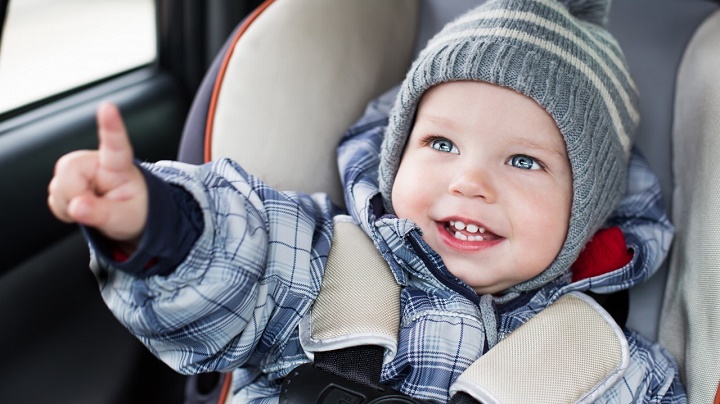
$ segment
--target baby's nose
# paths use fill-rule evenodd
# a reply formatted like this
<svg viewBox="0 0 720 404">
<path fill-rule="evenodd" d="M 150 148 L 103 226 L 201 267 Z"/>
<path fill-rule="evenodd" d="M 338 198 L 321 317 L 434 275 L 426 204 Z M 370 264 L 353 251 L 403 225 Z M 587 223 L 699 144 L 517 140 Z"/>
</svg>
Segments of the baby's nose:
<svg viewBox="0 0 720 404">
<path fill-rule="evenodd" d="M 473 198 L 481 198 L 490 203 L 494 202 L 496 198 L 496 188 L 491 174 L 485 170 L 477 168 L 473 168 L 459 171 L 453 178 L 449 186 L 448 190 L 452 195 Z"/>
</svg>

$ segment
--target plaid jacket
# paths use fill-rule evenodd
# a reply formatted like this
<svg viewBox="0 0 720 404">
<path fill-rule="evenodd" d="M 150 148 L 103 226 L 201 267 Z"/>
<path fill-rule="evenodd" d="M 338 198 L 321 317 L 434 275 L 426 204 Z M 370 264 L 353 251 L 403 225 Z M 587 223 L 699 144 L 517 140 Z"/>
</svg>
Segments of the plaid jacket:
<svg viewBox="0 0 720 404">
<path fill-rule="evenodd" d="M 188 374 L 212 371 L 233 371 L 234 402 L 277 403 L 279 381 L 295 367 L 309 360 L 302 346 L 298 326 L 317 296 L 332 238 L 333 217 L 341 213 L 324 194 L 308 195 L 274 190 L 230 160 L 220 160 L 197 167 L 170 161 L 144 167 L 168 183 L 182 187 L 196 202 L 180 210 L 194 209 L 203 224 L 187 250 L 169 272 L 130 267 L 111 261 L 91 234 L 95 270 L 105 301 L 117 318 L 159 358 L 180 372 Z M 397 353 L 384 362 L 382 378 L 396 389 L 418 398 L 446 403 L 450 384 L 474 361 L 489 348 L 478 303 L 480 297 L 446 270 L 439 256 L 424 243 L 419 228 L 407 220 L 384 214 L 378 194 L 377 173 L 379 148 L 393 95 L 392 91 L 369 105 L 364 116 L 344 136 L 338 150 L 348 212 L 374 241 L 401 285 L 401 326 Z M 658 180 L 636 151 L 630 161 L 628 192 L 608 224 L 620 226 L 634 255 L 630 264 L 612 272 L 573 283 L 566 276 L 540 289 L 495 306 L 501 339 L 563 295 L 572 291 L 611 292 L 629 288 L 653 275 L 666 255 L 674 232 L 663 210 Z M 685 402 L 685 397 L 674 362 L 665 350 L 630 330 L 624 330 L 631 350 L 631 364 L 623 379 L 602 397 L 600 402 L 617 403 L 642 402 Z M 184 211 L 177 220 L 193 216 Z"/>
</svg>

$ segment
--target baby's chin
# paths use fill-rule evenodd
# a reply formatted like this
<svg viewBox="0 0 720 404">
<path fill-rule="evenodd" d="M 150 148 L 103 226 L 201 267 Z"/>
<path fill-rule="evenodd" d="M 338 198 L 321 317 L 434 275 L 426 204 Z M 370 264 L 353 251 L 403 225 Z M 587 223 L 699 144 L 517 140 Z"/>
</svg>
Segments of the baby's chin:
<svg viewBox="0 0 720 404">
<path fill-rule="evenodd" d="M 499 283 L 488 280 L 477 279 L 477 277 L 468 276 L 468 274 L 453 272 L 452 268 L 448 268 L 449 272 L 469 286 L 479 295 L 487 295 L 485 294 L 497 295 L 501 294 L 509 288 L 513 286 L 516 283 L 504 282 Z"/>
<path fill-rule="evenodd" d="M 498 286 L 496 285 L 479 287 L 471 286 L 478 296 L 487 295 L 500 296 L 509 288 L 514 285 L 510 284 L 512 285 L 506 286 Z"/>
</svg>

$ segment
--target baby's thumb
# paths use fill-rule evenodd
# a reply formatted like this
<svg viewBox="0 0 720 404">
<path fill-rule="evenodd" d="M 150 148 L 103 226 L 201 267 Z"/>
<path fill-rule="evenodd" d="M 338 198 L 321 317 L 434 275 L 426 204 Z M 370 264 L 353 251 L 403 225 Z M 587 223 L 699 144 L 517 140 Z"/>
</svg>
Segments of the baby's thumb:
<svg viewBox="0 0 720 404">
<path fill-rule="evenodd" d="M 99 145 L 99 163 L 101 167 L 113 171 L 124 171 L 130 168 L 133 163 L 133 150 L 124 124 L 118 108 L 114 104 L 108 103 L 104 103 L 99 106 L 97 113 Z"/>
</svg>

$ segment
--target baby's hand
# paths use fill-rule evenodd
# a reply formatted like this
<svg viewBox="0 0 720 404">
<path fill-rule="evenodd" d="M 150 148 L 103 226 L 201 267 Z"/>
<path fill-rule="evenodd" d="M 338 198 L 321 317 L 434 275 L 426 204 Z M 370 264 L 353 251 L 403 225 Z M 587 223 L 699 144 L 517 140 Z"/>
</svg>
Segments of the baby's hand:
<svg viewBox="0 0 720 404">
<path fill-rule="evenodd" d="M 123 122 L 117 107 L 108 103 L 100 105 L 97 113 L 99 145 L 98 150 L 85 150 L 72 152 L 61 157 L 56 163 L 54 176 L 49 185 L 48 203 L 51 210 L 58 219 L 70 223 L 76 222 L 96 229 L 111 239 L 135 245 L 144 229 L 148 212 L 148 193 L 144 178 L 140 170 L 133 162 L 133 151 Z"/>
</svg>

